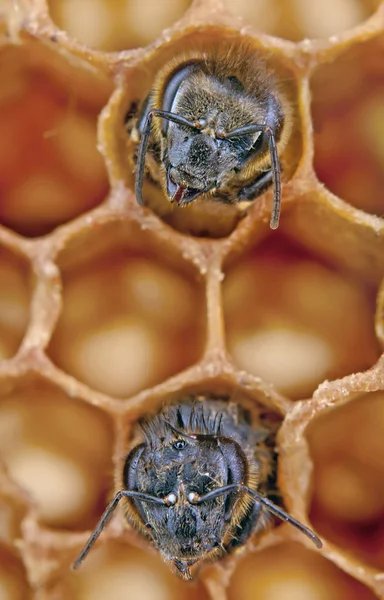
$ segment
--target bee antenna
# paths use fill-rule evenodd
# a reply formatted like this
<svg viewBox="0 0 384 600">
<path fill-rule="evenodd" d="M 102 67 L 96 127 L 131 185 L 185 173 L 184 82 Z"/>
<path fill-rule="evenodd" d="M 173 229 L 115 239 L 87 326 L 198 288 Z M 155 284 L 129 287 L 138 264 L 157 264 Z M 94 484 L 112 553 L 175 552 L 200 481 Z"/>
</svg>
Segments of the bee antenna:
<svg viewBox="0 0 384 600">
<path fill-rule="evenodd" d="M 168 504 L 163 499 L 144 493 L 128 490 L 120 490 L 115 496 L 106 509 L 84 547 L 76 559 L 72 566 L 74 570 L 78 569 L 102 532 L 108 524 L 121 499 L 126 497 L 130 498 L 134 498 L 141 501 L 164 505 Z"/>
<path fill-rule="evenodd" d="M 204 495 L 193 500 L 192 504 L 200 504 L 206 501 L 211 500 L 221 495 L 233 492 L 245 492 L 251 495 L 256 500 L 263 504 L 273 515 L 297 528 L 302 533 L 306 535 L 314 543 L 317 548 L 322 548 L 323 544 L 319 537 L 310 529 L 280 508 L 272 502 L 266 497 L 257 492 L 250 489 L 246 486 L 241 484 L 231 484 L 216 489 Z"/>
<path fill-rule="evenodd" d="M 142 191 L 145 169 L 145 161 L 151 130 L 152 120 L 154 116 L 162 118 L 180 125 L 182 125 L 198 130 L 194 123 L 179 115 L 171 112 L 158 109 L 151 109 L 146 116 L 145 122 L 139 148 L 137 163 L 137 169 L 135 187 L 136 198 L 139 205 L 143 206 L 144 204 L 142 196 Z"/>
</svg>

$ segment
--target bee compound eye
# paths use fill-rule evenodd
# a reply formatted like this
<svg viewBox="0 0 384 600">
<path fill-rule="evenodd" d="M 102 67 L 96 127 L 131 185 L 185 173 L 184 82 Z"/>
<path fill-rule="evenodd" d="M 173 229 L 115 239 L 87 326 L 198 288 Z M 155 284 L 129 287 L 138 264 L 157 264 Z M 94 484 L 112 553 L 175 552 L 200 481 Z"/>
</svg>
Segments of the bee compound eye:
<svg viewBox="0 0 384 600">
<path fill-rule="evenodd" d="M 185 440 L 175 440 L 177 441 L 173 442 L 173 448 L 176 450 L 181 450 L 185 448 L 186 444 Z"/>
<path fill-rule="evenodd" d="M 199 495 L 195 492 L 190 492 L 187 497 L 188 501 L 192 504 L 196 504 L 197 503 L 199 499 Z"/>
<path fill-rule="evenodd" d="M 172 506 L 176 503 L 177 499 L 177 498 L 176 494 L 172 493 L 170 493 L 165 497 L 164 501 L 167 505 Z"/>
</svg>

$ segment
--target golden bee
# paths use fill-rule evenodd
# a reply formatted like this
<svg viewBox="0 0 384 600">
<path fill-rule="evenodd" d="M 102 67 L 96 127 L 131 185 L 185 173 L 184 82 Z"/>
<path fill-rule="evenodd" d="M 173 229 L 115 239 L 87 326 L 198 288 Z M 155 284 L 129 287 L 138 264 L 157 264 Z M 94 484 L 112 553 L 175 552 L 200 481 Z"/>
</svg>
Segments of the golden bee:
<svg viewBox="0 0 384 600">
<path fill-rule="evenodd" d="M 263 426 L 254 426 L 247 411 L 233 401 L 205 398 L 187 398 L 178 404 L 165 407 L 161 413 L 141 422 L 142 440 L 135 445 L 126 458 L 120 484 L 121 488 L 108 506 L 87 543 L 74 563 L 74 568 L 78 568 L 107 524 L 120 501 L 124 501 L 127 521 L 155 545 L 174 571 L 184 579 L 192 579 L 203 562 L 215 560 L 243 545 L 252 534 L 262 531 L 267 527 L 271 514 L 294 526 L 311 539 L 319 549 L 323 544 L 317 535 L 270 500 L 266 495 L 273 462 L 271 450 L 265 442 L 269 432 Z"/>
<path fill-rule="evenodd" d="M 237 44 L 229 48 L 201 51 L 178 57 L 163 67 L 156 76 L 152 89 L 144 101 L 127 118 L 127 126 L 136 148 L 136 199 L 143 206 L 143 183 L 145 176 L 160 186 L 168 200 L 180 206 L 186 206 L 199 197 L 232 204 L 244 201 L 252 201 L 273 184 L 274 188 L 273 208 L 270 223 L 271 229 L 276 229 L 279 224 L 281 196 L 280 167 L 279 155 L 284 151 L 292 130 L 292 117 L 290 104 L 280 87 L 276 76 L 266 65 L 258 51 L 245 44 Z M 148 153 L 152 160 L 145 160 Z"/>
</svg>

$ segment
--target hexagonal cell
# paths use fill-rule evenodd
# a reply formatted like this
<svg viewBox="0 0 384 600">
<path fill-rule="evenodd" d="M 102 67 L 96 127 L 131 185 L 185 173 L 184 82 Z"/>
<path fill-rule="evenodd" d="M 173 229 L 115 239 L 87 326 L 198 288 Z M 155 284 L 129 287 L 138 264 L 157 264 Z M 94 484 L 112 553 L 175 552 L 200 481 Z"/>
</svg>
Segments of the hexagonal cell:
<svg viewBox="0 0 384 600">
<path fill-rule="evenodd" d="M 32 290 L 33 281 L 30 266 L 25 259 L 18 256 L 2 246 L 0 246 L 0 287 L 1 291 L 0 298 L 0 361 L 6 359 L 11 358 L 17 351 L 23 338 L 28 323 L 29 315 L 29 307 Z"/>
<path fill-rule="evenodd" d="M 342 199 L 356 207 L 372 214 L 382 216 L 384 212 L 384 204 L 382 192 L 384 181 L 384 146 L 383 142 L 384 120 L 382 108 L 384 100 L 384 71 L 381 58 L 384 50 L 384 36 L 362 43 L 356 44 L 333 61 L 317 68 L 314 72 L 311 83 L 312 89 L 312 111 L 314 126 L 315 154 L 314 165 L 318 178 L 334 193 Z"/>
<path fill-rule="evenodd" d="M 244 255 L 225 268 L 226 274 L 223 286 L 224 313 L 228 348 L 237 366 L 275 385 L 280 392 L 294 399 L 310 396 L 318 385 L 325 379 L 333 379 L 370 367 L 380 355 L 380 349 L 374 333 L 375 291 L 347 274 L 335 269 L 315 256 L 296 246 L 281 234 L 272 234 L 260 246 L 252 248 Z"/>
<path fill-rule="evenodd" d="M 157 489 L 166 478 L 165 488 L 177 489 L 174 480 L 176 464 L 178 477 L 187 487 L 201 495 L 213 489 L 221 487 L 228 482 L 223 467 L 223 453 L 227 459 L 226 450 L 214 450 L 215 446 L 206 447 L 207 455 L 203 456 L 204 444 L 196 455 L 194 443 L 188 450 L 189 437 L 200 433 L 209 436 L 222 436 L 239 444 L 248 460 L 249 473 L 253 473 L 256 465 L 258 473 L 257 491 L 279 506 L 283 505 L 281 492 L 277 485 L 276 477 L 277 473 L 276 435 L 283 416 L 258 400 L 257 392 L 245 392 L 229 384 L 223 376 L 199 383 L 186 385 L 177 391 L 161 395 L 154 392 L 140 408 L 134 407 L 133 414 L 128 414 L 125 434 L 115 472 L 116 491 L 127 488 L 127 458 L 132 450 L 143 443 L 156 448 L 155 466 L 152 462 L 152 455 L 147 456 L 137 467 L 137 490 L 143 484 L 149 491 L 151 485 L 146 477 L 144 484 L 140 472 L 156 473 L 158 477 Z M 250 526 L 249 533 L 259 538 L 272 528 L 282 522 L 263 512 L 263 517 Z M 150 543 L 171 556 L 175 545 L 167 546 L 168 541 L 165 532 L 160 544 L 155 534 Z M 205 562 L 199 558 L 187 573 L 177 565 L 183 575 L 195 578 Z M 176 439 L 183 439 L 181 432 L 185 432 L 187 446 L 178 457 L 172 444 Z M 223 560 L 229 552 L 245 544 L 246 535 L 243 540 L 232 539 L 233 547 L 229 547 L 221 556 L 219 552 L 215 560 Z M 205 530 L 212 540 L 219 531 L 206 523 Z M 140 516 L 134 523 L 140 526 Z M 164 475 L 163 465 L 170 476 Z M 235 477 L 232 471 L 227 477 Z M 232 505 L 233 514 L 238 516 Z M 228 495 L 226 502 L 231 502 Z M 163 487 L 160 496 L 164 495 Z"/>
<path fill-rule="evenodd" d="M 102 231 L 93 232 L 78 239 L 73 252 L 69 247 L 58 260 L 63 270 L 63 310 L 48 350 L 53 361 L 61 368 L 93 388 L 116 397 L 127 397 L 154 385 L 192 365 L 202 356 L 205 340 L 205 303 L 204 288 L 195 269 L 183 260 L 178 250 L 170 247 L 168 252 L 164 244 L 143 233 L 138 225 L 126 223 L 103 226 Z M 79 261 L 78 256 L 84 256 L 84 250 L 87 257 Z"/>
<path fill-rule="evenodd" d="M 0 545 L 0 598 L 3 600 L 30 600 L 32 597 L 32 593 L 29 587 L 25 570 L 20 559 L 17 556 L 14 551 L 10 551 L 6 546 Z"/>
<path fill-rule="evenodd" d="M 201 583 L 185 583 L 173 575 L 168 568 L 155 553 L 143 551 L 139 548 L 120 543 L 116 541 L 110 541 L 94 549 L 80 569 L 75 573 L 62 578 L 67 597 L 76 600 L 103 600 L 108 597 L 118 600 L 126 599 L 128 589 L 129 596 L 138 600 L 181 600 L 209 600 Z"/>
<path fill-rule="evenodd" d="M 111 424 L 107 415 L 75 398 L 70 398 L 57 388 L 36 376 L 27 376 L 20 380 L 3 385 L 0 401 L 0 455 L 14 481 L 26 490 L 36 504 L 39 522 L 49 527 L 82 530 L 92 527 L 106 501 L 107 491 L 111 488 L 112 436 Z"/>
<path fill-rule="evenodd" d="M 256 30 L 272 35 L 294 41 L 311 38 L 313 39 L 326 38 L 352 28 L 369 18 L 379 6 L 380 0 L 327 0 L 323 2 L 313 2 L 309 3 L 304 0 L 255 0 L 251 2 L 247 0 L 225 0 L 225 6 L 234 13 L 243 17 L 247 24 L 252 25 Z"/>
<path fill-rule="evenodd" d="M 250 554 L 241 560 L 232 578 L 228 592 L 228 600 L 264 600 L 268 599 L 289 600 L 376 600 L 377 598 L 369 589 L 314 551 L 309 551 L 297 543 L 284 543 L 259 552 Z"/>
<path fill-rule="evenodd" d="M 358 556 L 359 560 L 384 571 L 384 391 L 362 395 L 346 404 L 338 406 L 318 416 L 307 428 L 307 437 L 314 466 L 313 485 L 313 498 L 310 518 L 319 533 L 348 552 Z"/>
<path fill-rule="evenodd" d="M 61 29 L 66 30 L 69 35 L 94 48 L 107 51 L 118 51 L 148 44 L 161 34 L 163 30 L 180 19 L 191 3 L 189 0 L 53 0 L 48 0 L 51 17 Z"/>
<path fill-rule="evenodd" d="M 140 121 L 145 101 L 153 85 L 160 89 L 167 86 L 171 76 L 169 70 L 186 60 L 185 49 L 189 47 L 192 57 L 198 60 L 202 53 L 215 56 L 218 48 L 223 48 L 223 56 L 219 55 L 216 62 L 227 69 L 225 75 L 205 81 L 204 96 L 201 100 L 201 107 L 186 96 L 185 107 L 179 107 L 181 112 L 195 122 L 192 112 L 201 119 L 208 115 L 209 109 L 215 115 L 217 111 L 224 115 L 223 122 L 228 131 L 249 123 L 251 108 L 238 107 L 231 112 L 215 105 L 218 95 L 225 103 L 237 97 L 240 87 L 260 95 L 259 103 L 255 102 L 262 112 L 252 116 L 265 122 L 263 108 L 267 97 L 273 92 L 278 98 L 285 116 L 283 128 L 277 139 L 279 156 L 282 167 L 281 181 L 287 181 L 294 175 L 301 153 L 301 130 L 297 110 L 297 87 L 294 74 L 278 56 L 267 52 L 253 39 L 228 30 L 206 27 L 194 32 L 186 32 L 182 37 L 155 51 L 145 64 L 127 71 L 124 88 L 110 100 L 111 111 L 106 116 L 104 127 L 105 153 L 113 158 L 114 177 L 125 180 L 126 185 L 134 191 L 138 150 L 143 136 L 139 133 Z M 223 237 L 230 233 L 249 208 L 261 202 L 269 220 L 271 212 L 272 187 L 266 197 L 263 193 L 253 201 L 237 201 L 239 191 L 252 183 L 270 163 L 269 155 L 265 152 L 252 176 L 249 172 L 249 164 L 245 167 L 244 149 L 257 145 L 257 140 L 248 138 L 237 143 L 219 139 L 207 142 L 217 119 L 216 115 L 211 128 L 197 134 L 192 128 L 182 130 L 186 134 L 173 145 L 173 158 L 166 163 L 175 175 L 175 163 L 180 165 L 177 177 L 185 184 L 176 192 L 180 194 L 196 193 L 209 177 L 210 189 L 184 205 L 170 201 L 167 186 L 172 190 L 173 180 L 168 178 L 166 168 L 160 168 L 161 159 L 159 126 L 153 126 L 146 157 L 146 173 L 142 188 L 142 201 L 167 223 L 182 232 L 198 236 Z M 203 169 L 198 159 L 201 152 L 210 153 L 205 163 L 215 165 L 211 173 Z M 231 170 L 231 183 L 220 185 L 227 170 Z M 228 165 L 220 156 L 232 161 L 235 153 L 239 163 Z M 218 183 L 218 190 L 212 198 L 209 193 Z M 228 58 L 224 53 L 229 47 L 233 55 Z M 182 94 L 180 90 L 176 96 L 181 103 Z M 262 192 L 269 184 L 259 184 Z M 170 136 L 166 135 L 164 144 L 169 144 Z M 115 129 L 115 136 L 110 135 L 111 126 Z M 248 78 L 250 70 L 254 75 L 254 79 Z M 201 142 L 203 150 L 195 150 Z M 158 79 L 159 73 L 163 72 L 162 81 Z M 236 62 L 239 56 L 243 57 L 241 63 Z M 159 100 L 163 107 L 166 101 Z M 180 154 L 174 149 L 177 144 Z M 190 72 L 185 78 L 194 76 Z"/>
<path fill-rule="evenodd" d="M 36 236 L 48 233 L 58 225 L 68 221 L 102 202 L 108 190 L 108 184 L 103 160 L 97 149 L 96 133 L 97 117 L 108 96 L 110 85 L 103 77 L 67 61 L 46 45 L 30 40 L 17 46 L 7 45 L 0 48 L 0 76 L 2 84 L 2 92 L 0 102 L 0 128 L 2 132 L 0 143 L 0 223 L 25 236 Z"/>
<path fill-rule="evenodd" d="M 257 400 L 257 394 L 250 391 L 246 394 L 230 386 L 224 377 L 217 377 L 208 383 L 190 384 L 179 390 L 161 396 L 155 392 L 146 399 L 152 409 L 148 409 L 145 401 L 138 411 L 137 403 L 126 417 L 126 431 L 122 431 L 123 437 L 119 441 L 120 450 L 115 472 L 115 491 L 130 489 L 142 490 L 142 473 L 151 473 L 155 470 L 159 478 L 151 480 L 155 485 L 154 495 L 164 497 L 164 488 L 170 484 L 176 490 L 174 479 L 175 469 L 170 466 L 174 460 L 182 459 L 176 471 L 182 480 L 185 476 L 186 485 L 201 494 L 205 489 L 209 490 L 220 486 L 220 480 L 223 476 L 223 461 L 221 451 L 213 458 L 213 445 L 208 446 L 206 459 L 197 462 L 193 448 L 183 448 L 183 453 L 176 458 L 172 444 L 182 431 L 188 432 L 187 438 L 198 433 L 223 436 L 232 439 L 239 444 L 249 459 L 254 452 L 254 461 L 250 461 L 250 473 L 254 472 L 255 464 L 258 470 L 258 491 L 277 503 L 282 503 L 276 482 L 276 465 L 275 438 L 282 416 Z M 152 540 L 141 538 L 141 543 L 148 547 L 152 545 L 168 556 L 168 567 L 179 568 L 184 577 L 190 574 L 194 579 L 205 561 L 197 560 L 188 573 L 176 564 L 172 566 L 171 559 L 175 547 L 173 538 L 170 546 L 164 532 L 159 541 L 154 534 Z M 133 449 L 144 443 L 156 448 L 155 466 L 151 461 L 154 453 L 135 466 L 135 483 L 127 483 L 127 457 Z M 139 536 L 141 519 L 139 515 L 132 522 L 127 513 L 127 502 L 123 500 L 118 512 L 127 514 L 127 520 Z M 261 518 L 251 532 L 260 536 L 273 526 L 273 516 L 266 527 L 266 518 Z M 101 534 L 100 543 L 111 535 L 114 527 L 107 527 Z M 162 459 L 166 458 L 164 465 L 170 477 L 160 474 Z M 213 532 L 206 523 L 205 530 L 210 536 L 220 531 Z M 244 544 L 244 540 L 236 544 L 235 538 L 232 549 Z M 150 493 L 147 480 L 144 488 Z M 148 514 L 147 526 L 152 522 Z M 192 478 L 191 469 L 196 469 Z M 145 426 L 140 418 L 145 418 Z"/>
</svg>

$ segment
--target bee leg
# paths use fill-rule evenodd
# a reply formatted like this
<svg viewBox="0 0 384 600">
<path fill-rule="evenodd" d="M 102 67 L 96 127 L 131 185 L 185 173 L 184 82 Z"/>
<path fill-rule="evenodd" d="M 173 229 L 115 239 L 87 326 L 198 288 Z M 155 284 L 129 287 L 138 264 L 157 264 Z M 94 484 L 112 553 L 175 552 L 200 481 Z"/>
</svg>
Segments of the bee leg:
<svg viewBox="0 0 384 600">
<path fill-rule="evenodd" d="M 234 536 L 225 548 L 227 553 L 231 553 L 237 548 L 245 544 L 250 536 L 264 530 L 270 518 L 267 512 L 263 508 L 260 503 L 256 501 L 243 518 L 240 524 L 235 528 Z"/>
<path fill-rule="evenodd" d="M 238 200 L 241 201 L 252 201 L 259 196 L 271 186 L 273 182 L 273 177 L 272 168 L 260 175 L 250 184 L 244 187 L 239 191 Z"/>
</svg>

